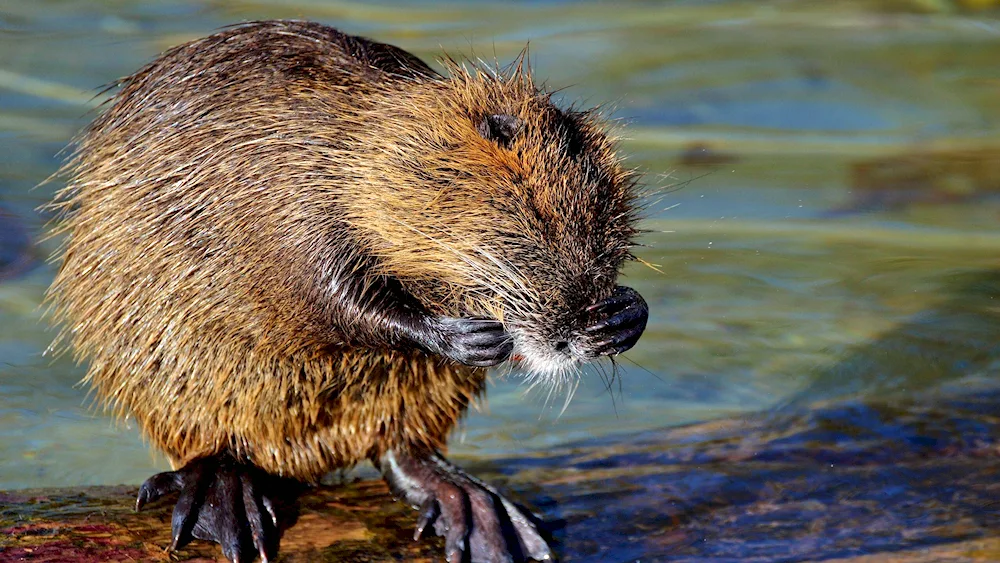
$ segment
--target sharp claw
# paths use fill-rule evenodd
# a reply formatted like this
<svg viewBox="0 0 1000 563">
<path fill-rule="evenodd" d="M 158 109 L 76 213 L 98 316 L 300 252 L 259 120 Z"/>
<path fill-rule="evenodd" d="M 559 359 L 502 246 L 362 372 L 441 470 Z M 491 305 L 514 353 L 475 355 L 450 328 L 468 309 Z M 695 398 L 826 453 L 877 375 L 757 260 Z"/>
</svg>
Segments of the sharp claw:
<svg viewBox="0 0 1000 563">
<path fill-rule="evenodd" d="M 278 524 L 278 519 L 276 515 L 276 512 L 271 501 L 269 497 L 263 495 L 262 499 L 262 503 L 270 516 L 273 524 L 276 528 Z"/>
<path fill-rule="evenodd" d="M 440 342 L 430 348 L 459 363 L 479 367 L 487 367 L 502 362 L 514 347 L 501 323 L 492 319 L 442 317 L 438 321 Z"/>
<path fill-rule="evenodd" d="M 645 328 L 647 320 L 647 312 L 645 304 L 641 297 L 632 290 L 623 289 L 620 294 L 613 297 L 588 309 L 596 310 L 601 309 L 602 316 L 605 312 L 603 308 L 613 302 L 624 306 L 612 314 L 590 326 L 584 327 L 582 332 L 600 341 L 591 343 L 588 355 L 594 357 L 605 355 L 616 355 L 628 350 L 635 345 Z"/>
<path fill-rule="evenodd" d="M 552 561 L 553 557 L 550 547 L 536 529 L 534 522 L 538 520 L 536 516 L 502 496 L 497 496 L 510 518 L 524 552 L 531 560 L 546 561 Z"/>
<path fill-rule="evenodd" d="M 632 348 L 638 340 L 638 336 L 633 334 L 629 334 L 622 337 L 621 335 L 600 341 L 593 345 L 593 352 L 596 356 L 605 355 L 617 355 Z"/>
<path fill-rule="evenodd" d="M 247 473 L 240 475 L 244 507 L 246 514 L 247 522 L 251 530 L 251 539 L 257 552 L 263 561 L 267 562 L 267 552 L 265 540 L 265 529 L 266 523 L 263 517 L 255 495 L 252 481 Z"/>
<path fill-rule="evenodd" d="M 453 521 L 449 523 L 452 526 L 445 531 L 445 546 L 446 558 L 449 563 L 461 563 L 465 549 L 465 544 L 468 538 L 468 530 L 461 524 Z M 438 530 L 438 534 L 441 535 L 441 530 Z"/>
<path fill-rule="evenodd" d="M 601 341 L 594 344 L 593 347 L 596 350 L 602 350 L 613 343 L 613 339 L 606 339 Z"/>
<path fill-rule="evenodd" d="M 241 556 L 240 547 L 237 541 L 228 545 L 229 546 L 223 546 L 223 553 L 226 559 L 228 559 L 232 563 L 241 563 Z"/>
<path fill-rule="evenodd" d="M 583 311 L 588 314 L 592 314 L 602 312 L 611 307 L 617 307 L 616 311 L 622 309 L 633 308 L 635 305 L 644 303 L 641 297 L 635 290 L 622 286 L 618 286 L 611 296 L 601 301 L 585 307 Z"/>
<path fill-rule="evenodd" d="M 182 534 L 178 533 L 173 535 L 171 543 L 169 547 L 169 551 L 176 551 L 182 548 L 188 542 L 181 542 L 181 535 Z"/>
<path fill-rule="evenodd" d="M 439 514 L 438 504 L 432 498 L 428 498 L 421 507 L 416 530 L 414 536 L 415 541 L 421 538 L 426 528 L 434 522 Z"/>
<path fill-rule="evenodd" d="M 186 488 L 182 492 L 174 509 L 172 516 L 172 540 L 170 548 L 172 550 L 180 549 L 190 541 L 193 524 L 191 520 L 192 512 L 195 501 L 195 488 Z"/>
<path fill-rule="evenodd" d="M 263 563 L 268 563 L 267 549 L 264 542 L 264 538 L 261 536 L 253 538 L 254 542 L 254 546 L 262 562 Z"/>
<path fill-rule="evenodd" d="M 631 299 L 626 296 L 614 296 L 603 301 L 587 306 L 583 311 L 587 313 L 594 313 L 602 311 L 610 307 L 626 305 L 630 303 Z"/>
<path fill-rule="evenodd" d="M 154 475 L 143 482 L 137 494 L 135 506 L 135 511 L 140 511 L 145 505 L 158 499 L 165 494 L 179 490 L 181 484 L 179 475 L 175 472 L 165 472 Z"/>
<path fill-rule="evenodd" d="M 424 536 L 428 527 L 432 527 L 436 534 L 445 538 L 445 560 L 449 563 L 461 563 L 469 559 L 497 563 L 512 562 L 521 557 L 551 561 L 553 557 L 547 543 L 536 527 L 536 522 L 525 509 L 505 499 L 490 486 L 460 470 L 438 455 L 427 457 L 412 457 L 391 451 L 381 462 L 382 471 L 392 490 L 418 506 L 417 528 L 414 536 L 415 540 Z"/>
<path fill-rule="evenodd" d="M 139 512 L 146 503 L 149 502 L 149 493 L 147 487 L 147 481 L 142 484 L 138 492 L 137 497 L 135 503 L 135 511 Z"/>
<path fill-rule="evenodd" d="M 610 327 L 620 328 L 628 322 L 638 322 L 641 318 L 641 311 L 635 307 L 630 306 L 612 316 L 593 325 L 583 328 L 584 332 L 592 333 L 604 330 Z"/>
<path fill-rule="evenodd" d="M 245 464 L 224 454 L 194 460 L 181 469 L 155 476 L 141 486 L 136 505 L 140 507 L 166 493 L 180 488 L 180 494 L 172 516 L 170 550 L 179 550 L 195 538 L 212 541 L 219 544 L 226 559 L 234 563 L 238 563 L 258 557 L 267 563 L 277 550 L 277 514 L 271 499 L 260 493 L 261 488 L 271 484 L 269 476 L 253 466 Z"/>
</svg>

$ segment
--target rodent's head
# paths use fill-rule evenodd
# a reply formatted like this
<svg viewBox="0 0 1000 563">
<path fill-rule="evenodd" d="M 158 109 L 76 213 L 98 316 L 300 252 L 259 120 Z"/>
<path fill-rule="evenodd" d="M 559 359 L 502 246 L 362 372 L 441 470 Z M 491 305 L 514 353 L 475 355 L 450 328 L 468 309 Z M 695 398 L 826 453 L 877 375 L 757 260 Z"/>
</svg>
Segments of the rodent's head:
<svg viewBox="0 0 1000 563">
<path fill-rule="evenodd" d="M 594 356 L 595 344 L 583 329 L 588 321 L 587 306 L 609 297 L 636 236 L 637 202 L 636 174 L 624 167 L 606 123 L 596 112 L 557 108 L 549 94 L 537 88 L 520 64 L 505 73 L 449 64 L 450 78 L 403 83 L 383 99 L 374 98 L 366 134 L 372 149 L 365 162 L 357 161 L 359 180 L 383 186 L 351 201 L 349 222 L 359 230 L 381 262 L 384 273 L 400 279 L 433 311 L 454 316 L 488 316 L 500 319 L 515 339 L 515 352 L 533 373 L 561 373 Z"/>
</svg>

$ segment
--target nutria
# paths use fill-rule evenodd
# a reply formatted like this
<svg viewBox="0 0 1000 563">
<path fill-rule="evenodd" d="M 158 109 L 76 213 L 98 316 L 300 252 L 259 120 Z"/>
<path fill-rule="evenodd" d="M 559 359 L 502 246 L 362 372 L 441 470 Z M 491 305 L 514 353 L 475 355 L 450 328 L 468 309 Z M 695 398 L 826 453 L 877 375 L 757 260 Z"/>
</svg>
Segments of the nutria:
<svg viewBox="0 0 1000 563">
<path fill-rule="evenodd" d="M 277 549 L 274 478 L 313 482 L 331 470 L 371 459 L 398 495 L 420 510 L 417 537 L 429 526 L 446 538 L 447 560 L 498 561 L 553 558 L 531 515 L 441 457 L 448 433 L 484 387 L 486 368 L 516 356 L 531 373 L 554 383 L 575 375 L 577 364 L 631 348 L 645 327 L 648 307 L 634 290 L 614 285 L 636 233 L 636 176 L 624 167 L 597 112 L 558 109 L 521 63 L 504 70 L 446 59 L 447 77 L 400 49 L 307 22 L 271 21 L 244 24 L 170 50 L 127 79 L 109 106 L 83 134 L 67 167 L 69 186 L 55 198 L 66 240 L 49 298 L 78 359 L 89 361 L 88 382 L 116 415 L 134 417 L 146 437 L 169 457 L 175 470 L 153 476 L 139 488 L 137 508 L 169 492 L 180 492 L 173 518 L 174 548 L 195 537 L 218 541 L 231 561 L 272 557 Z"/>
</svg>

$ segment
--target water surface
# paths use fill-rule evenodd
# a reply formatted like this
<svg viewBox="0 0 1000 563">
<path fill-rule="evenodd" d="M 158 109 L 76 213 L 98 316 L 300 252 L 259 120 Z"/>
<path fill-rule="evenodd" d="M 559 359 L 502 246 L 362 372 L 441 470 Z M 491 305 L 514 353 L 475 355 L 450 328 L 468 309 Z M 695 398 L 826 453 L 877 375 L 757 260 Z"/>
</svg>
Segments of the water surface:
<svg viewBox="0 0 1000 563">
<path fill-rule="evenodd" d="M 0 2 L 0 489 L 42 486 L 137 483 L 166 464 L 149 452 L 128 420 L 117 425 L 88 407 L 86 389 L 75 384 L 84 372 L 67 357 L 41 356 L 54 334 L 41 320 L 40 299 L 55 270 L 42 261 L 56 243 L 39 237 L 47 217 L 36 210 L 59 186 L 58 180 L 33 189 L 59 167 L 59 151 L 93 116 L 101 86 L 133 71 L 165 48 L 248 18 L 310 18 L 402 46 L 429 60 L 442 50 L 510 61 L 529 41 L 534 72 L 568 101 L 607 106 L 627 127 L 623 149 L 647 177 L 649 211 L 641 257 L 626 273 L 652 307 L 649 329 L 640 344 L 613 367 L 588 370 L 566 411 L 563 396 L 527 393 L 516 373 L 497 370 L 487 403 L 457 431 L 452 451 L 469 459 L 524 454 L 577 440 L 841 399 L 896 401 L 972 380 L 993 385 L 1000 370 L 1000 288 L 1000 180 L 979 165 L 1000 152 L 1000 73 L 1000 23 L 991 13 L 909 11 L 903 1 L 886 10 L 877 2 L 682 2 L 610 4 L 549 2 L 440 4 L 321 2 L 120 2 L 116 1 Z M 915 153 L 917 163 L 942 161 L 895 187 L 891 179 L 872 187 L 859 180 L 859 164 Z M 970 151 L 987 151 L 972 164 L 961 156 Z"/>
</svg>

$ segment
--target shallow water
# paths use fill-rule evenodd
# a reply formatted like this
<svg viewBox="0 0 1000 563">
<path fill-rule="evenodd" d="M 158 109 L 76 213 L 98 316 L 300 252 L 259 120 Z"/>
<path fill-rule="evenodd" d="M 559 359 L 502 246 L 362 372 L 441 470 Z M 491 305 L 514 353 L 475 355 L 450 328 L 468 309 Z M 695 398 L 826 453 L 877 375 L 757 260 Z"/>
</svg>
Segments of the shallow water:
<svg viewBox="0 0 1000 563">
<path fill-rule="evenodd" d="M 608 388 L 597 370 L 589 371 L 563 415 L 564 396 L 526 395 L 517 375 L 498 370 L 485 409 L 471 414 L 452 444 L 457 455 L 479 458 L 525 453 L 580 439 L 789 407 L 838 398 L 900 400 L 969 381 L 995 386 L 1000 368 L 1000 182 L 988 163 L 1000 159 L 1000 20 L 988 13 L 906 11 L 907 2 L 688 2 L 570 5 L 562 2 L 380 5 L 317 1 L 158 2 L 72 1 L 57 3 L 0 1 L 0 489 L 42 486 L 137 483 L 166 464 L 146 449 L 134 428 L 114 424 L 87 406 L 85 389 L 75 385 L 83 372 L 68 359 L 41 356 L 54 332 L 45 327 L 38 304 L 54 270 L 43 262 L 54 243 L 39 239 L 45 218 L 35 210 L 58 188 L 58 181 L 31 189 L 58 168 L 58 153 L 91 116 L 100 86 L 129 73 L 167 47 L 236 21 L 280 17 L 309 18 L 400 45 L 429 60 L 441 49 L 510 61 L 529 39 L 534 71 L 568 101 L 609 102 L 628 125 L 624 150 L 647 175 L 650 197 L 643 259 L 656 267 L 630 266 L 627 282 L 641 290 L 653 311 L 646 336 L 619 364 Z M 913 153 L 913 163 L 892 167 L 887 180 L 866 184 L 865 163 Z"/>
</svg>

